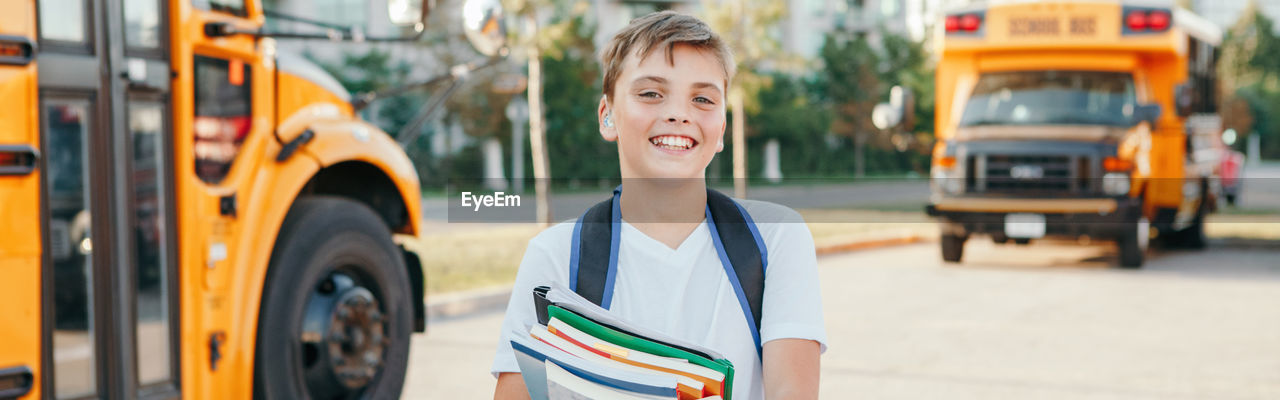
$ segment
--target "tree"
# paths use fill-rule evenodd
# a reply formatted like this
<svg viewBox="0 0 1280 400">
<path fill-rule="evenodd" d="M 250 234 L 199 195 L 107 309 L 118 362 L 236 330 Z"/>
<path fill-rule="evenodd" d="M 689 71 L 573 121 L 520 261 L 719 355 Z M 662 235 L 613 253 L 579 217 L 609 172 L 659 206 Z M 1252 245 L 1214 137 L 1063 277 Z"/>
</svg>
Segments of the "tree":
<svg viewBox="0 0 1280 400">
<path fill-rule="evenodd" d="M 901 153 L 897 160 L 907 163 L 898 167 L 907 167 L 920 172 L 927 172 L 934 138 L 934 70 L 928 64 L 928 59 L 922 43 L 912 41 L 907 37 L 887 32 L 882 32 L 883 69 L 881 75 L 882 87 L 881 99 L 888 99 L 888 88 L 897 85 L 910 89 L 914 96 L 914 109 L 915 123 L 909 132 L 896 132 L 891 135 L 881 135 L 881 143 L 886 139 L 892 143 L 888 145 Z"/>
<path fill-rule="evenodd" d="M 831 129 L 834 133 L 852 138 L 854 142 L 854 177 L 865 176 L 866 166 L 866 144 L 876 131 L 870 119 L 871 112 L 880 99 L 883 92 L 880 82 L 880 74 L 877 68 L 881 58 L 873 51 L 864 35 L 840 29 L 826 34 L 820 53 L 823 66 L 818 78 L 824 97 L 833 108 L 834 118 Z"/>
<path fill-rule="evenodd" d="M 1275 33 L 1274 22 L 1264 14 L 1257 11 L 1255 2 L 1253 13 L 1254 18 L 1255 48 L 1248 64 L 1261 73 L 1261 83 L 1273 90 L 1277 89 L 1275 79 L 1280 78 L 1280 38 Z"/>
<path fill-rule="evenodd" d="M 545 52 L 542 61 L 544 67 L 544 84 L 546 88 L 546 110 L 548 154 L 556 162 L 551 165 L 551 175 L 571 181 L 612 181 L 619 177 L 619 168 L 616 144 L 603 140 L 598 131 L 597 106 L 602 92 L 601 67 L 595 58 L 595 48 L 592 40 L 596 29 L 580 17 L 576 17 L 563 24 L 567 33 L 551 44 L 554 51 Z"/>
<path fill-rule="evenodd" d="M 1229 29 L 1222 45 L 1222 54 L 1219 64 L 1219 80 L 1222 88 L 1220 101 L 1225 126 L 1246 134 L 1256 131 L 1262 138 L 1262 155 L 1269 158 L 1280 157 L 1280 83 L 1280 36 L 1276 35 L 1273 21 L 1259 11 L 1256 2 L 1251 2 L 1237 23 Z"/>
<path fill-rule="evenodd" d="M 777 139 L 782 150 L 781 165 L 784 175 L 798 177 L 838 173 L 840 168 L 831 168 L 841 164 L 844 157 L 828 147 L 824 140 L 831 123 L 830 110 L 812 88 L 812 82 L 783 73 L 774 73 L 768 76 L 772 85 L 760 91 L 757 97 L 759 107 L 748 113 L 748 119 L 753 121 L 749 129 L 750 136 L 765 139 Z M 750 165 L 761 165 L 754 162 Z"/>
</svg>

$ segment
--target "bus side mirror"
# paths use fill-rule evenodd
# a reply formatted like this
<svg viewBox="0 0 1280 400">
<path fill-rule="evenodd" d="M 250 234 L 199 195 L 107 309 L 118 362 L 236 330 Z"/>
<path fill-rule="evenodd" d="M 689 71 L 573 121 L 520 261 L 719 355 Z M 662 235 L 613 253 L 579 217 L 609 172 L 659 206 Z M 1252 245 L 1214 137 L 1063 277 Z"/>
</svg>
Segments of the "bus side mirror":
<svg viewBox="0 0 1280 400">
<path fill-rule="evenodd" d="M 872 122 L 879 130 L 887 130 L 896 127 L 900 127 L 904 130 L 909 131 L 914 128 L 915 119 L 914 110 L 914 95 L 910 89 L 900 86 L 893 86 L 890 91 L 890 98 L 888 103 L 879 103 L 874 107 L 872 115 Z"/>
<path fill-rule="evenodd" d="M 430 6 L 426 0 L 388 0 L 387 5 L 389 19 L 392 24 L 400 26 L 414 26 L 416 31 L 421 31 L 430 11 Z"/>
<path fill-rule="evenodd" d="M 1151 128 L 1154 132 L 1156 123 L 1162 113 L 1162 107 L 1158 104 L 1147 104 L 1145 105 L 1140 105 L 1135 109 L 1134 116 L 1135 123 L 1145 121 L 1149 124 Z"/>
<path fill-rule="evenodd" d="M 507 32 L 505 21 L 505 14 L 500 0 L 465 0 L 463 7 L 463 28 L 466 38 L 479 53 L 492 57 L 497 56 L 505 56 L 507 52 L 506 44 Z"/>
<path fill-rule="evenodd" d="M 1191 115 L 1193 103 L 1193 91 L 1191 85 L 1183 82 L 1175 87 L 1175 100 L 1176 114 L 1180 117 L 1185 117 Z"/>
</svg>

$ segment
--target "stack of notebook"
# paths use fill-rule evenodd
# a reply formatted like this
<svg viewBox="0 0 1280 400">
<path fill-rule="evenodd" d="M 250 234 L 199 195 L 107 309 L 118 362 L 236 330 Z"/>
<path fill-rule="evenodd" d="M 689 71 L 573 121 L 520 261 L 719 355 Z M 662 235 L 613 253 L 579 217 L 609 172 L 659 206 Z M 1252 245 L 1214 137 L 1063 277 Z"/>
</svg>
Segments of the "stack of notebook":
<svg viewBox="0 0 1280 400">
<path fill-rule="evenodd" d="M 725 357 L 711 350 L 629 324 L 609 315 L 605 310 L 567 289 L 543 286 L 533 290 L 539 323 L 529 328 L 528 335 L 515 335 L 511 341 L 525 383 L 533 400 L 552 399 L 730 399 L 734 367 Z"/>
</svg>

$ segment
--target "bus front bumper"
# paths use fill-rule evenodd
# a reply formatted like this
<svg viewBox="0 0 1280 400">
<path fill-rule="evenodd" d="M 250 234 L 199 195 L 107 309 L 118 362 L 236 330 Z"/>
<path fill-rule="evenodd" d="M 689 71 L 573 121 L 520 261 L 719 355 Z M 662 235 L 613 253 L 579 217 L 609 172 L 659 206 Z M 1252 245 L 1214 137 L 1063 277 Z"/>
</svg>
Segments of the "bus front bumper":
<svg viewBox="0 0 1280 400">
<path fill-rule="evenodd" d="M 1030 238 L 1051 237 L 1075 238 L 1083 236 L 1106 239 L 1119 237 L 1132 228 L 1132 224 L 1138 220 L 1142 213 L 1140 200 L 1125 197 L 1115 198 L 1066 198 L 1048 199 L 1014 198 L 951 197 L 942 199 L 926 206 L 927 215 L 940 218 L 948 224 L 946 231 L 952 234 L 986 234 L 996 237 Z M 1031 229 L 1031 233 L 1027 234 L 1024 228 L 1036 224 L 1042 224 Z"/>
</svg>

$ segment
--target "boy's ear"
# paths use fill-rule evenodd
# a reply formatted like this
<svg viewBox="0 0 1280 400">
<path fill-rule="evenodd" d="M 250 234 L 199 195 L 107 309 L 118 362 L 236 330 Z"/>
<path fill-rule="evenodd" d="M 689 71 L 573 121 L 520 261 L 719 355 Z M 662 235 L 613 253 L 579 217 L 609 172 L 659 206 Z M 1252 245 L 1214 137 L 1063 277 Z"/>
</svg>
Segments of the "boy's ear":
<svg viewBox="0 0 1280 400">
<path fill-rule="evenodd" d="M 612 142 L 616 141 L 618 138 L 618 134 L 616 128 L 616 121 L 613 121 L 612 126 L 606 125 L 604 121 L 607 117 L 611 117 L 611 108 L 608 102 L 608 96 L 602 96 L 598 108 L 598 124 L 601 136 L 604 140 Z"/>
<path fill-rule="evenodd" d="M 716 153 L 722 152 L 724 148 L 724 136 L 726 133 L 725 129 L 726 127 L 727 126 L 722 124 L 721 131 L 721 135 L 718 141 L 716 149 Z"/>
</svg>

